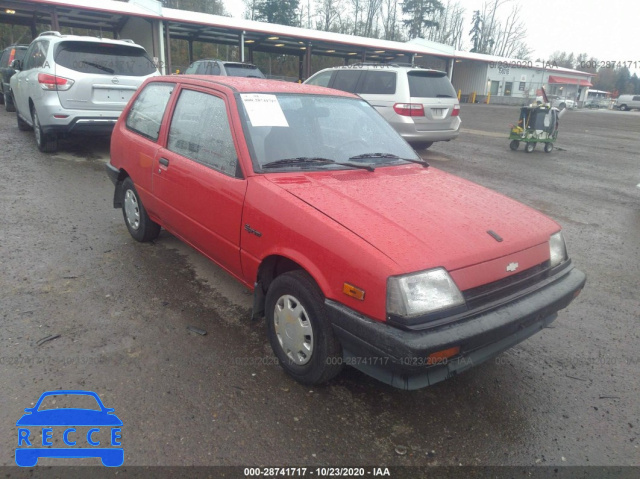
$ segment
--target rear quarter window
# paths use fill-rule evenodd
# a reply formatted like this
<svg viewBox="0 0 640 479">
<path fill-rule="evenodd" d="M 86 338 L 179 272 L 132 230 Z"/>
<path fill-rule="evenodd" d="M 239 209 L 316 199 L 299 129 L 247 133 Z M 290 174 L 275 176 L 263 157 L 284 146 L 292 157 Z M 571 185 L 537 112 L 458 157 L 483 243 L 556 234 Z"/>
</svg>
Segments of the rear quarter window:
<svg viewBox="0 0 640 479">
<path fill-rule="evenodd" d="M 362 73 L 361 71 L 348 70 L 346 71 L 340 71 L 336 72 L 336 75 L 332 85 L 332 88 L 348 92 L 355 93 L 357 84 L 360 77 Z"/>
<path fill-rule="evenodd" d="M 154 141 L 158 139 L 163 117 L 171 94 L 175 86 L 174 84 L 164 83 L 151 83 L 144 88 L 136 99 L 128 114 L 126 121 L 127 128 L 141 135 Z"/>
<path fill-rule="evenodd" d="M 157 71 L 152 60 L 142 48 L 124 45 L 117 45 L 105 43 L 85 42 L 74 42 L 61 42 L 57 47 L 54 58 L 57 65 L 76 71 L 89 74 L 132 76 L 145 76 Z"/>
<path fill-rule="evenodd" d="M 411 71 L 407 73 L 411 97 L 428 98 L 455 98 L 457 95 L 448 77 L 442 72 L 418 71 Z"/>
</svg>

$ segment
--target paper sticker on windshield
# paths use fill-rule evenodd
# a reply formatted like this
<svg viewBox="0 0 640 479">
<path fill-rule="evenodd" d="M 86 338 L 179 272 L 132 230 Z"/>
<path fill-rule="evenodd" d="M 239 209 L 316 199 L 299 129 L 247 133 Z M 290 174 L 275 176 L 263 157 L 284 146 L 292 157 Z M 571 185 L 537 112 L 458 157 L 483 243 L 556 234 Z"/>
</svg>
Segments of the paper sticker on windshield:
<svg viewBox="0 0 640 479">
<path fill-rule="evenodd" d="M 287 127 L 289 126 L 276 96 L 267 94 L 240 94 L 251 123 L 253 127 L 266 126 L 272 126 Z"/>
</svg>

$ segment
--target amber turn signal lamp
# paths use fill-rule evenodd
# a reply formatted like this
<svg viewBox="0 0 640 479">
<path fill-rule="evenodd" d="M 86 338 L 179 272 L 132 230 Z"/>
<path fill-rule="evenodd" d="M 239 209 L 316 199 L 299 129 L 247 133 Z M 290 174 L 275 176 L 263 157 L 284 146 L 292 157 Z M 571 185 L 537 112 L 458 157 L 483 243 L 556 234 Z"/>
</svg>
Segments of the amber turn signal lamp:
<svg viewBox="0 0 640 479">
<path fill-rule="evenodd" d="M 358 300 L 363 301 L 365 296 L 365 291 L 350 284 L 344 282 L 343 287 L 343 293 Z"/>
</svg>

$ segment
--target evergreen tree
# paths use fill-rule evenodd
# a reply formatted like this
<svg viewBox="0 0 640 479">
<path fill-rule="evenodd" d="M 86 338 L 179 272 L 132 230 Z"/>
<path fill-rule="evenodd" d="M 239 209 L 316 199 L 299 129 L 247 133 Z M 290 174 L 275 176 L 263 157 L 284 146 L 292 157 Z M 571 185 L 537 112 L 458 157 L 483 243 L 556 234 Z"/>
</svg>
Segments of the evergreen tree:
<svg viewBox="0 0 640 479">
<path fill-rule="evenodd" d="M 406 0 L 402 5 L 402 13 L 409 18 L 402 20 L 410 38 L 419 38 L 424 37 L 425 29 L 438 27 L 438 23 L 433 19 L 436 14 L 444 9 L 442 3 L 437 0 Z"/>
<path fill-rule="evenodd" d="M 298 26 L 299 22 L 298 14 L 299 0 L 259 0 L 256 6 L 256 10 L 254 20 L 270 23 L 293 26 Z"/>
</svg>

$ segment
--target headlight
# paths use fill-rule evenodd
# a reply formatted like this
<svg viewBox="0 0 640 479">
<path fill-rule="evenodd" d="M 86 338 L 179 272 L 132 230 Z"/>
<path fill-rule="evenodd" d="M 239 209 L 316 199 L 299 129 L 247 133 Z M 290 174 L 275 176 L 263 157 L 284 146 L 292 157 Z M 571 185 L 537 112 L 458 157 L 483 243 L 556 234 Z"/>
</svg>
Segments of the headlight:
<svg viewBox="0 0 640 479">
<path fill-rule="evenodd" d="M 464 298 L 446 270 L 442 268 L 438 268 L 429 271 L 394 277 L 390 277 L 387 282 L 387 313 L 405 317 L 428 313 L 464 304 Z"/>
<path fill-rule="evenodd" d="M 559 265 L 568 259 L 565 243 L 561 231 L 552 235 L 551 236 L 549 241 L 550 251 L 550 266 L 554 267 Z"/>
</svg>

